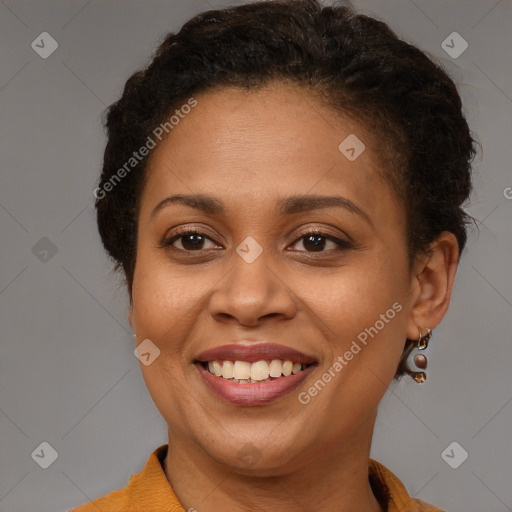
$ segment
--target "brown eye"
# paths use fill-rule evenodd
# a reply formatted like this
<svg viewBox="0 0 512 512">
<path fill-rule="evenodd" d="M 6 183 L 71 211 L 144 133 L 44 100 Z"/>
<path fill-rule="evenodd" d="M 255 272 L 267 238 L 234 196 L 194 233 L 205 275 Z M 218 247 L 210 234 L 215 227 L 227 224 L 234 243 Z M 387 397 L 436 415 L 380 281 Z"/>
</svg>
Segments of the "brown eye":
<svg viewBox="0 0 512 512">
<path fill-rule="evenodd" d="M 342 250 L 351 247 L 350 243 L 327 234 L 314 231 L 316 232 L 309 232 L 302 235 L 293 245 L 295 245 L 302 240 L 303 247 L 306 249 L 306 252 L 327 252 L 330 250 Z M 328 242 L 329 242 L 335 246 L 330 248 L 332 249 L 324 250 Z"/>
<path fill-rule="evenodd" d="M 328 242 L 327 238 L 321 235 L 311 234 L 300 239 L 303 240 L 303 245 L 307 250 L 311 249 L 314 252 L 322 252 Z"/>
<path fill-rule="evenodd" d="M 213 242 L 210 238 L 206 236 L 202 233 L 195 231 L 186 231 L 178 234 L 168 239 L 163 242 L 163 246 L 172 246 L 177 249 L 187 251 L 189 252 L 205 250 L 204 244 L 208 241 Z M 182 247 L 175 246 L 175 242 L 180 242 Z"/>
</svg>

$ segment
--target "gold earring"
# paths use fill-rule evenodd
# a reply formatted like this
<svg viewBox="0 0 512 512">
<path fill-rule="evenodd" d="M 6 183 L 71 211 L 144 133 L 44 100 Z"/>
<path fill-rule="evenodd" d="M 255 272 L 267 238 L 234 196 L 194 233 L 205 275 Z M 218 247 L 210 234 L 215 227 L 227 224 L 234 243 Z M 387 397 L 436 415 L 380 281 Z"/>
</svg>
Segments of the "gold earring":
<svg viewBox="0 0 512 512">
<path fill-rule="evenodd" d="M 426 327 L 426 333 L 424 334 L 421 333 L 421 329 L 419 329 L 419 336 L 416 342 L 416 348 L 421 351 L 425 350 L 428 346 L 429 341 L 432 335 L 432 330 Z M 414 354 L 413 361 L 415 366 L 423 370 L 427 369 L 427 357 L 423 354 Z M 427 374 L 423 371 L 409 371 L 409 373 L 416 382 L 420 384 L 424 383 L 427 379 Z"/>
</svg>

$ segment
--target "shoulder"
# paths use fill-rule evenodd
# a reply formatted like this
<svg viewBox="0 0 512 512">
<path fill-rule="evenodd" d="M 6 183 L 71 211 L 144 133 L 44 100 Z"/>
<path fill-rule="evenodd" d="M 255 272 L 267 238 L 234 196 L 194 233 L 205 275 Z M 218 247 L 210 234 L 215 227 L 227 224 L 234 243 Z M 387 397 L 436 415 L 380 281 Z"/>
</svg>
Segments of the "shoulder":
<svg viewBox="0 0 512 512">
<path fill-rule="evenodd" d="M 379 502 L 386 512 L 444 512 L 439 508 L 429 504 L 419 499 L 410 497 L 405 487 L 399 479 L 388 469 L 380 463 L 370 458 L 369 465 L 369 478 L 372 489 Z"/>
<path fill-rule="evenodd" d="M 97 512 L 100 510 L 105 512 L 110 511 L 128 510 L 129 503 L 127 500 L 127 486 L 126 488 L 114 491 L 105 496 L 73 509 L 68 512 Z"/>
<path fill-rule="evenodd" d="M 73 509 L 68 512 L 119 512 L 133 512 L 143 510 L 150 512 L 160 512 L 164 509 L 169 512 L 183 512 L 184 510 L 174 493 L 167 479 L 162 467 L 162 463 L 167 453 L 168 445 L 162 445 L 151 454 L 143 470 L 136 474 L 131 476 L 129 483 L 125 488 L 114 491 L 105 496 Z"/>
</svg>

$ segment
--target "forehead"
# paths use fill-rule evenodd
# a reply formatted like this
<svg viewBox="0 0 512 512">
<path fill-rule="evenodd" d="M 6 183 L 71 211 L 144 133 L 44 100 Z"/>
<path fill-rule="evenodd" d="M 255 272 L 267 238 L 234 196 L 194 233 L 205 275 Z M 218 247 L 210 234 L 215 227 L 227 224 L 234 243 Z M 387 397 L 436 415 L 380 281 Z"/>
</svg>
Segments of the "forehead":
<svg viewBox="0 0 512 512">
<path fill-rule="evenodd" d="M 292 195 L 336 193 L 350 198 L 371 214 L 379 215 L 381 209 L 379 198 L 385 201 L 393 194 L 387 182 L 383 180 L 379 163 L 372 148 L 372 139 L 364 127 L 352 119 L 345 118 L 319 101 L 311 91 L 301 87 L 278 84 L 250 91 L 229 87 L 214 90 L 195 96 L 197 104 L 170 132 L 154 149 L 149 160 L 141 210 L 150 208 L 167 195 L 179 193 L 188 194 L 204 194 L 222 197 L 227 209 L 241 210 L 244 206 L 275 205 L 275 199 Z"/>
</svg>

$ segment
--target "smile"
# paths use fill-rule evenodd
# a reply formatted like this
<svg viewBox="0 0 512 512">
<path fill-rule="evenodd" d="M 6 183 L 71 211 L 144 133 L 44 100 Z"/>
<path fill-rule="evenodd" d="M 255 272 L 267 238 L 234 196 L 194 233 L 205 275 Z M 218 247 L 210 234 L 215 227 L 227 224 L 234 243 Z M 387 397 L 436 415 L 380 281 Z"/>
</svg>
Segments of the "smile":
<svg viewBox="0 0 512 512">
<path fill-rule="evenodd" d="M 273 380 L 298 374 L 305 369 L 309 365 L 288 360 L 283 360 L 276 359 L 272 360 L 262 360 L 252 363 L 245 361 L 222 361 L 214 360 L 204 364 L 204 366 L 211 374 L 232 382 L 247 383 L 269 382 Z"/>
<path fill-rule="evenodd" d="M 266 343 L 247 344 L 240 342 L 233 344 L 216 347 L 202 352 L 194 361 L 203 381 L 211 392 L 219 398 L 236 405 L 249 406 L 264 405 L 275 401 L 290 393 L 300 385 L 314 369 L 317 365 L 316 359 L 290 348 L 279 345 Z"/>
</svg>

